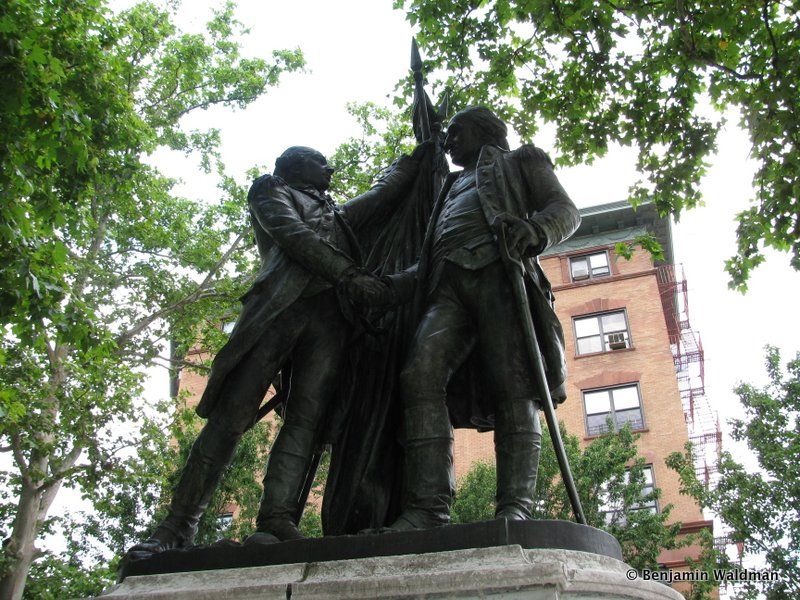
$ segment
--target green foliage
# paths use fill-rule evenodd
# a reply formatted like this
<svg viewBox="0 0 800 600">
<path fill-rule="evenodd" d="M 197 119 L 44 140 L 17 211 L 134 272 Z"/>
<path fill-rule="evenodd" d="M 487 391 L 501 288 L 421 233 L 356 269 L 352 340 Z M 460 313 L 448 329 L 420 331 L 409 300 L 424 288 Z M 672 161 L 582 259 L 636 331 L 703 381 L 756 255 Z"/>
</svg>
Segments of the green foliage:
<svg viewBox="0 0 800 600">
<path fill-rule="evenodd" d="M 719 584 L 712 575 L 714 569 L 722 567 L 726 570 L 733 570 L 737 565 L 732 564 L 725 556 L 722 562 L 719 558 L 724 556 L 716 546 L 713 532 L 707 529 L 703 529 L 699 532 L 691 535 L 692 540 L 700 549 L 700 554 L 696 560 L 687 557 L 687 565 L 690 570 L 701 571 L 709 573 L 708 581 L 693 581 L 688 594 L 684 594 L 688 600 L 707 600 L 719 595 Z"/>
<path fill-rule="evenodd" d="M 98 594 L 115 581 L 117 561 L 132 545 L 146 538 L 166 515 L 167 506 L 191 447 L 203 423 L 191 409 L 184 406 L 173 414 L 169 423 L 163 424 L 167 411 L 158 419 L 144 423 L 138 447 L 119 468 L 97 483 L 86 496 L 93 506 L 92 512 L 67 515 L 57 520 L 66 534 L 68 549 L 60 555 L 46 553 L 39 562 L 34 563 L 25 594 L 32 598 L 84 597 Z M 196 544 L 210 545 L 223 538 L 241 541 L 254 530 L 261 492 L 260 478 L 274 434 L 273 425 L 262 421 L 244 435 L 199 524 Z M 227 527 L 219 517 L 231 510 L 234 505 L 238 510 Z"/>
<path fill-rule="evenodd" d="M 331 185 L 331 193 L 345 201 L 354 197 L 370 188 L 380 173 L 384 169 L 401 154 L 411 152 L 415 144 L 410 117 L 379 106 L 370 102 L 360 104 L 350 103 L 347 108 L 350 115 L 354 117 L 361 131 L 361 135 L 347 140 L 339 145 L 329 160 L 330 164 L 336 168 Z"/>
<path fill-rule="evenodd" d="M 299 524 L 299 528 L 302 534 L 308 537 L 323 537 L 321 514 L 319 509 L 321 505 L 330 465 L 330 451 L 326 448 L 322 455 L 310 492 L 304 511 Z"/>
<path fill-rule="evenodd" d="M 612 143 L 638 148 L 637 168 L 643 177 L 629 191 L 633 205 L 652 199 L 662 214 L 679 215 L 700 203 L 699 185 L 715 145 L 722 119 L 704 109 L 708 103 L 721 112 L 730 107 L 737 109 L 753 144 L 750 154 L 760 165 L 754 181 L 757 204 L 739 215 L 737 254 L 726 265 L 733 287 L 744 290 L 751 270 L 763 261 L 763 246 L 792 252 L 791 265 L 800 270 L 800 112 L 800 22 L 796 19 L 797 3 L 776 0 L 715 2 L 686 1 L 668 2 L 573 0 L 395 0 L 394 7 L 405 11 L 409 22 L 420 30 L 416 38 L 427 52 L 426 72 L 447 74 L 433 84 L 435 88 L 450 87 L 456 108 L 478 102 L 495 108 L 529 142 L 543 122 L 555 123 L 560 164 L 586 163 L 605 155 Z"/>
<path fill-rule="evenodd" d="M 27 600 L 61 600 L 65 598 L 85 598 L 97 596 L 114 582 L 116 574 L 112 568 L 88 569 L 82 566 L 77 558 L 64 558 L 56 557 L 48 553 L 41 559 L 33 564 L 27 585 L 24 591 L 23 598 Z"/>
<path fill-rule="evenodd" d="M 309 504 L 304 511 L 298 527 L 303 536 L 315 538 L 323 537 L 322 524 L 321 516 L 316 506 L 317 505 Z"/>
<path fill-rule="evenodd" d="M 453 523 L 460 524 L 494 519 L 496 487 L 496 470 L 493 464 L 482 462 L 477 462 L 471 466 L 470 470 L 458 483 L 456 496 L 451 509 L 451 518 Z"/>
<path fill-rule="evenodd" d="M 12 454 L 15 468 L 3 477 L 18 505 L 0 510 L 0 527 L 9 538 L 3 550 L 0 596 L 18 597 L 31 561 L 37 554 L 33 541 L 48 524 L 48 511 L 62 484 L 79 487 L 88 497 L 104 481 L 126 470 L 123 449 L 132 443 L 131 425 L 146 422 L 133 405 L 141 390 L 142 368 L 153 364 L 165 339 L 176 340 L 179 358 L 199 339 L 215 352 L 223 340 L 218 324 L 245 287 L 255 257 L 242 243 L 246 232 L 245 189 L 226 173 L 218 155 L 219 131 L 184 131 L 181 117 L 213 106 L 244 107 L 276 83 L 283 72 L 301 69 L 304 59 L 298 50 L 278 50 L 267 60 L 242 57 L 237 37 L 245 31 L 234 17 L 232 3 L 215 12 L 202 33 L 180 33 L 172 23 L 176 5 L 164 10 L 147 1 L 115 15 L 99 0 L 11 0 L 0 6 L 0 72 L 3 82 L 0 113 L 0 322 L 3 334 L 0 353 L 0 448 Z M 147 160 L 154 151 L 166 148 L 197 156 L 202 167 L 219 175 L 219 200 L 211 205 L 175 195 L 171 181 Z"/>
<path fill-rule="evenodd" d="M 661 506 L 658 513 L 637 509 L 644 503 L 660 498 L 660 489 L 645 494 L 644 460 L 638 453 L 635 436 L 627 425 L 618 432 L 598 437 L 582 451 L 577 437 L 567 433 L 562 424 L 561 432 L 588 524 L 608 531 L 620 541 L 626 562 L 638 569 L 658 569 L 657 557 L 662 550 L 676 548 L 687 544 L 688 540 L 678 541 L 680 523 L 667 524 L 672 509 L 671 505 Z M 453 522 L 464 523 L 490 519 L 494 517 L 496 485 L 496 472 L 493 464 L 478 463 L 460 480 L 452 512 Z M 535 519 L 556 519 L 573 520 L 572 511 L 549 434 L 544 428 L 536 494 L 532 513 Z M 610 507 L 614 507 L 612 513 L 604 512 Z"/>
<path fill-rule="evenodd" d="M 745 410 L 746 418 L 733 420 L 731 434 L 734 441 L 746 443 L 752 455 L 758 462 L 758 473 L 750 472 L 728 452 L 724 452 L 719 464 L 719 479 L 715 488 L 709 488 L 697 480 L 693 467 L 691 447 L 684 454 L 676 453 L 667 458 L 669 465 L 680 473 L 682 490 L 717 515 L 731 531 L 731 540 L 743 544 L 745 558 L 765 562 L 768 568 L 781 574 L 781 582 L 745 583 L 737 591 L 740 598 L 796 598 L 800 592 L 800 466 L 800 353 L 786 365 L 786 374 L 782 371 L 779 350 L 768 346 L 766 360 L 770 382 L 763 390 L 746 383 L 740 385 L 734 390 Z M 721 567 L 730 568 L 728 556 L 718 553 L 715 557 Z"/>
</svg>

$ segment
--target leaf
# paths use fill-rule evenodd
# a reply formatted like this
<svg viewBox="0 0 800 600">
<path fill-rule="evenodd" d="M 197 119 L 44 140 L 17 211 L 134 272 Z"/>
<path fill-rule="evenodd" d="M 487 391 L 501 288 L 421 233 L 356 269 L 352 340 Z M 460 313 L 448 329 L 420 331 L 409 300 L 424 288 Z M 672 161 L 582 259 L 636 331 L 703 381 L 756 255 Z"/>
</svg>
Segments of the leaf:
<svg viewBox="0 0 800 600">
<path fill-rule="evenodd" d="M 30 50 L 29 54 L 29 58 L 35 63 L 44 64 L 48 63 L 48 58 L 46 53 L 44 49 L 38 46 L 33 46 Z"/>
<path fill-rule="evenodd" d="M 56 241 L 54 244 L 52 254 L 52 258 L 55 263 L 62 263 L 65 261 L 68 254 L 68 249 L 66 245 L 59 241 Z"/>
<path fill-rule="evenodd" d="M 28 275 L 29 281 L 31 288 L 36 295 L 41 298 L 39 282 L 37 277 L 32 273 L 29 272 Z"/>
</svg>

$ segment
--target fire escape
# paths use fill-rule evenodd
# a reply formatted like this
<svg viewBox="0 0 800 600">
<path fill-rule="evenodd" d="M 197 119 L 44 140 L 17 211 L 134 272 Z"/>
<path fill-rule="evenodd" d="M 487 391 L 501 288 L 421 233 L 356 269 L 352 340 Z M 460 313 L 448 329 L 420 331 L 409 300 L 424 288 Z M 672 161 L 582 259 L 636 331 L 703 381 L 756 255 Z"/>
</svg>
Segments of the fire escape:
<svg viewBox="0 0 800 600">
<path fill-rule="evenodd" d="M 690 441 L 693 445 L 696 475 L 707 485 L 714 485 L 717 473 L 717 467 L 722 448 L 722 438 L 718 415 L 711 407 L 705 393 L 704 374 L 704 353 L 699 333 L 692 329 L 689 317 L 687 283 L 681 266 L 665 265 L 658 268 L 658 285 L 681 398 Z"/>
<path fill-rule="evenodd" d="M 689 439 L 693 446 L 695 474 L 707 486 L 713 486 L 717 484 L 718 465 L 722 450 L 722 437 L 718 415 L 711 407 L 705 392 L 704 375 L 704 353 L 699 333 L 692 329 L 689 317 L 687 285 L 682 266 L 666 265 L 659 267 L 657 274 L 661 302 L 667 328 Z M 743 549 L 741 543 L 731 539 L 730 532 L 723 530 L 714 539 L 715 546 L 723 552 L 730 547 L 735 547 L 741 560 Z M 720 594 L 725 595 L 725 588 L 721 587 Z"/>
<path fill-rule="evenodd" d="M 693 451 L 695 474 L 707 486 L 714 486 L 717 482 L 717 468 L 722 450 L 722 432 L 719 425 L 719 416 L 712 408 L 706 395 L 703 345 L 700 339 L 700 334 L 693 329 L 689 320 L 689 303 L 686 281 L 681 265 L 665 265 L 658 268 L 658 287 L 667 328 L 683 409 L 683 414 Z M 723 552 L 732 547 L 737 551 L 741 563 L 743 552 L 743 544 L 731 538 L 730 531 L 723 529 L 714 539 L 714 547 Z M 726 597 L 728 593 L 727 587 L 720 586 L 720 597 Z"/>
</svg>

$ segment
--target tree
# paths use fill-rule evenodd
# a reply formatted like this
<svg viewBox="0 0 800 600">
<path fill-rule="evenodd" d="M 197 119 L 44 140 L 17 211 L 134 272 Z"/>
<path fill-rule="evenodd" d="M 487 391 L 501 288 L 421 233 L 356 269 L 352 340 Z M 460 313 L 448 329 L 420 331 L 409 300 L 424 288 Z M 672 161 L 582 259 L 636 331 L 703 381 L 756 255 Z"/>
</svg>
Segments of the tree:
<svg viewBox="0 0 800 600">
<path fill-rule="evenodd" d="M 223 336 L 218 326 L 226 310 L 230 311 L 252 267 L 253 255 L 242 243 L 246 232 L 243 188 L 225 172 L 217 151 L 220 135 L 217 129 L 186 131 L 180 126 L 183 115 L 215 106 L 244 107 L 277 83 L 282 73 L 303 67 L 300 50 L 276 51 L 269 60 L 243 58 L 237 38 L 244 30 L 234 18 L 232 3 L 215 12 L 202 33 L 180 33 L 172 23 L 173 13 L 145 1 L 115 16 L 99 0 L 73 1 L 11 0 L 0 8 L 0 67 L 4 91 L 0 104 L 0 253 L 0 324 L 4 330 L 0 354 L 0 449 L 13 458 L 13 468 L 1 477 L 10 491 L 0 512 L 5 540 L 0 561 L 0 597 L 20 598 L 31 564 L 39 554 L 34 541 L 49 525 L 49 510 L 63 484 L 90 492 L 124 465 L 124 448 L 132 443 L 124 424 L 143 421 L 134 403 L 141 391 L 142 368 L 155 362 L 163 339 L 172 339 L 185 349 L 199 339 L 217 349 Z M 220 174 L 220 200 L 210 205 L 175 195 L 172 181 L 147 162 L 160 147 L 198 156 L 202 167 Z"/>
<path fill-rule="evenodd" d="M 737 254 L 726 263 L 731 286 L 745 291 L 750 271 L 763 261 L 763 246 L 791 252 L 791 266 L 800 270 L 800 93 L 796 83 L 800 77 L 800 23 L 796 17 L 798 3 L 787 0 L 734 0 L 730 2 L 610 0 L 395 0 L 394 7 L 405 10 L 409 22 L 419 28 L 418 39 L 429 55 L 426 72 L 444 72 L 435 87 L 450 86 L 456 107 L 479 102 L 496 108 L 528 142 L 543 121 L 555 123 L 560 164 L 573 165 L 604 156 L 612 144 L 637 147 L 641 179 L 629 190 L 632 204 L 653 201 L 662 215 L 671 214 L 676 218 L 700 202 L 699 184 L 714 146 L 722 116 L 708 117 L 707 104 L 720 111 L 736 108 L 752 142 L 751 156 L 760 164 L 754 181 L 756 205 L 739 214 Z"/>
<path fill-rule="evenodd" d="M 800 353 L 786 365 L 787 374 L 783 374 L 779 350 L 773 347 L 767 347 L 765 360 L 770 384 L 760 389 L 748 384 L 741 384 L 734 389 L 745 411 L 745 418 L 732 420 L 731 437 L 737 442 L 746 443 L 752 455 L 758 462 L 758 472 L 752 473 L 728 452 L 723 453 L 719 463 L 719 478 L 716 487 L 708 487 L 696 480 L 690 447 L 685 454 L 676 453 L 668 457 L 668 463 L 681 474 L 682 492 L 693 496 L 701 506 L 710 510 L 731 530 L 730 539 L 743 545 L 744 559 L 765 563 L 768 569 L 781 573 L 781 580 L 776 582 L 748 582 L 738 587 L 737 598 L 793 598 L 800 594 L 800 456 Z M 725 554 L 715 556 L 721 568 L 728 569 L 733 565 Z"/>
<path fill-rule="evenodd" d="M 91 490 L 92 511 L 85 513 L 70 513 L 58 519 L 67 541 L 67 550 L 61 553 L 45 552 L 41 559 L 33 564 L 23 597 L 38 599 L 97 596 L 116 579 L 118 562 L 128 548 L 151 533 L 164 516 L 176 482 L 202 421 L 184 404 L 176 412 L 173 399 L 162 404 L 162 417 L 171 420 L 166 424 L 154 420 L 144 427 L 135 453 L 131 453 L 125 469 L 117 469 Z M 196 542 L 205 545 L 212 544 L 223 538 L 241 541 L 254 530 L 261 491 L 258 474 L 263 471 L 269 445 L 274 438 L 274 423 L 262 421 L 244 435 L 200 522 Z M 238 508 L 229 520 L 222 518 L 234 505 Z"/>
<path fill-rule="evenodd" d="M 673 549 L 687 545 L 694 539 L 678 539 L 681 523 L 667 524 L 672 509 L 671 505 L 661 506 L 657 513 L 643 508 L 660 497 L 660 489 L 646 490 L 644 474 L 645 461 L 638 453 L 636 442 L 637 436 L 631 433 L 629 426 L 598 438 L 582 450 L 577 437 L 567 433 L 562 424 L 561 433 L 572 469 L 576 476 L 576 484 L 588 525 L 608 530 L 621 543 L 624 559 L 636 569 L 658 569 L 657 557 L 663 549 Z M 452 510 L 452 517 L 455 524 L 493 519 L 496 487 L 496 475 L 494 464 L 478 463 L 460 480 Z M 573 519 L 572 510 L 549 435 L 545 426 L 542 438 L 542 446 L 533 513 L 534 519 Z"/>
</svg>

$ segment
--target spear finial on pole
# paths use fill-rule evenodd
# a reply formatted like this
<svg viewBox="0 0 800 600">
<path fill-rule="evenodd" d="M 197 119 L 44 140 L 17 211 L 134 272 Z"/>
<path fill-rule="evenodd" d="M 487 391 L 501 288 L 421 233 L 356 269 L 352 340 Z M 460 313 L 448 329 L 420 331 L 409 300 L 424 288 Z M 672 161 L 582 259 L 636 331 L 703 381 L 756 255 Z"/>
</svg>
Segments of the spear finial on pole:
<svg viewBox="0 0 800 600">
<path fill-rule="evenodd" d="M 412 37 L 411 58 L 411 63 L 410 67 L 415 75 L 415 80 L 418 73 L 421 78 L 422 62 L 421 57 L 419 51 L 418 45 L 416 41 L 415 37 Z"/>
<path fill-rule="evenodd" d="M 412 37 L 411 58 L 410 68 L 413 74 L 415 85 L 415 105 L 418 111 L 420 122 L 419 121 L 422 141 L 425 141 L 431 138 L 431 133 L 428 109 L 428 101 L 424 89 L 424 78 L 422 70 L 423 63 L 419 51 L 416 39 Z"/>
</svg>

